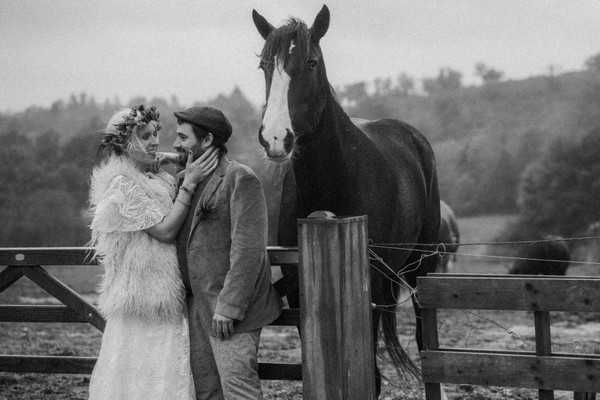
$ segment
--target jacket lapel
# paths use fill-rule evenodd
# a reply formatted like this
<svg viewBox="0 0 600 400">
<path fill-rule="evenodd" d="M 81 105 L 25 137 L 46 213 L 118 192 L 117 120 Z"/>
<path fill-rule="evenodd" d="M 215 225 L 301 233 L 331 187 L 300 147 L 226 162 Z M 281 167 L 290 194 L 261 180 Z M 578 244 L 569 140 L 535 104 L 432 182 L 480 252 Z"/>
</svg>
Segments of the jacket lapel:
<svg viewBox="0 0 600 400">
<path fill-rule="evenodd" d="M 198 201 L 195 207 L 190 232 L 187 241 L 187 248 L 188 246 L 194 231 L 202 216 L 203 212 L 203 208 L 214 195 L 221 184 L 227 168 L 230 162 L 226 156 L 222 156 L 216 168 L 206 184 L 203 188 Z"/>
</svg>

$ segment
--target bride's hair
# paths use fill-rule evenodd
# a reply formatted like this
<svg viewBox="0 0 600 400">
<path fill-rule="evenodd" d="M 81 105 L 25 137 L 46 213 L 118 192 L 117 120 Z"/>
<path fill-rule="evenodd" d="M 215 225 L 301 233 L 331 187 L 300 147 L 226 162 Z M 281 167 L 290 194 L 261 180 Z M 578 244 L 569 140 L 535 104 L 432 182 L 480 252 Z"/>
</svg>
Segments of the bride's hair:
<svg viewBox="0 0 600 400">
<path fill-rule="evenodd" d="M 127 153 L 127 147 L 130 142 L 131 135 L 136 131 L 138 127 L 143 127 L 152 120 L 158 123 L 160 114 L 154 106 L 147 108 L 143 105 L 139 105 L 131 108 L 121 109 L 111 116 L 107 124 L 105 129 L 101 131 L 103 135 L 102 141 L 98 149 L 98 156 L 102 159 L 115 155 L 119 156 Z M 159 123 L 157 129 L 161 129 Z"/>
<path fill-rule="evenodd" d="M 107 157 L 113 154 L 117 155 L 121 155 L 124 153 L 127 140 L 117 131 L 116 125 L 124 120 L 129 113 L 131 109 L 122 109 L 111 116 L 107 124 L 105 129 L 101 132 L 103 135 L 102 141 L 98 149 L 98 155 L 102 157 L 102 158 Z"/>
</svg>

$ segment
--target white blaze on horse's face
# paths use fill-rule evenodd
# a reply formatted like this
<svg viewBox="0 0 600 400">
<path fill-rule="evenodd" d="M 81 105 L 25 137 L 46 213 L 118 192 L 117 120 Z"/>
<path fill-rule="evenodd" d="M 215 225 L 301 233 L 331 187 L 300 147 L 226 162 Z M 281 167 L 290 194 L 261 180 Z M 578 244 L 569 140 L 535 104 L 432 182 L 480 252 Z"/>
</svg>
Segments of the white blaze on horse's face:
<svg viewBox="0 0 600 400">
<path fill-rule="evenodd" d="M 288 93 L 291 79 L 281 64 L 279 60 L 275 59 L 274 67 L 267 105 L 263 118 L 261 131 L 262 141 L 268 156 L 272 158 L 280 158 L 287 157 L 291 150 L 291 146 L 293 139 L 293 133 L 288 104 Z M 290 52 L 293 48 L 293 42 L 290 48 Z"/>
</svg>

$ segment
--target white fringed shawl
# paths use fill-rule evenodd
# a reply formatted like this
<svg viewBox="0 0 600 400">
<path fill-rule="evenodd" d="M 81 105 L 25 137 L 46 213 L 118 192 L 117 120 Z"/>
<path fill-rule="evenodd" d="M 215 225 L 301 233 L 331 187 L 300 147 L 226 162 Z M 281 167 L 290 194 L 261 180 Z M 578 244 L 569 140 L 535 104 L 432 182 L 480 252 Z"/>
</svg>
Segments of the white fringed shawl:
<svg viewBox="0 0 600 400">
<path fill-rule="evenodd" d="M 123 157 L 113 156 L 93 171 L 91 181 L 90 202 L 93 219 L 91 224 L 92 236 L 92 244 L 95 248 L 95 255 L 104 266 L 105 272 L 100 288 L 99 309 L 106 318 L 117 315 L 135 316 L 147 320 L 171 320 L 181 316 L 184 296 L 184 291 L 177 260 L 175 245 L 161 242 L 148 235 L 144 230 L 160 222 L 168 213 L 172 205 L 172 198 L 174 194 L 174 179 L 165 172 L 158 175 L 146 175 L 138 170 L 131 161 Z"/>
</svg>

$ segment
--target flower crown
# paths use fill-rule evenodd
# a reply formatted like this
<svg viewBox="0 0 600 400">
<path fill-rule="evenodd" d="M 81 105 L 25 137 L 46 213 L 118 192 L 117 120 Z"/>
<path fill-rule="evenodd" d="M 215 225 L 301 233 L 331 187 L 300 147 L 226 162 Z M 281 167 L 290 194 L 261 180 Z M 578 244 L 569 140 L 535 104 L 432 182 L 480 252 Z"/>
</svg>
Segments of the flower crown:
<svg viewBox="0 0 600 400">
<path fill-rule="evenodd" d="M 154 105 L 146 109 L 143 104 L 131 108 L 129 114 L 125 115 L 121 121 L 113 125 L 116 132 L 104 132 L 105 135 L 102 141 L 103 145 L 112 145 L 124 150 L 124 146 L 132 133 L 136 127 L 143 127 L 151 121 L 157 122 L 156 131 L 160 130 L 161 126 L 158 122 L 160 114 Z"/>
<path fill-rule="evenodd" d="M 117 131 L 122 136 L 128 137 L 133 131 L 135 127 L 142 127 L 151 121 L 154 121 L 158 123 L 159 117 L 159 113 L 155 106 L 152 106 L 147 110 L 143 104 L 138 106 L 132 107 L 130 113 L 124 117 L 122 121 L 114 125 Z M 156 130 L 160 130 L 160 125 L 159 123 Z"/>
</svg>

